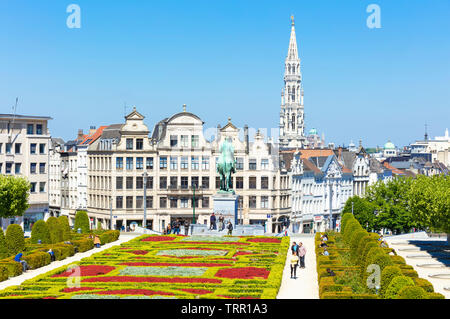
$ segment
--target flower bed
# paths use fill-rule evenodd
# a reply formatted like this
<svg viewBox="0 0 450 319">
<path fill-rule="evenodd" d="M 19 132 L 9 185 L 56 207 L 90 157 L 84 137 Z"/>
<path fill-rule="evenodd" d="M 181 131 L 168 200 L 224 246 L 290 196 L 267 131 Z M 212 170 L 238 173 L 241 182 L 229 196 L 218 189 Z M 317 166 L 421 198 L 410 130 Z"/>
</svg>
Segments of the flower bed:
<svg viewBox="0 0 450 319">
<path fill-rule="evenodd" d="M 78 268 L 74 264 L 62 267 L 26 281 L 21 285 L 8 288 L 0 292 L 0 298 L 23 299 L 51 298 L 64 299 L 141 299 L 166 298 L 188 299 L 199 298 L 223 298 L 242 299 L 275 298 L 279 289 L 289 243 L 289 237 L 277 238 L 244 236 L 236 237 L 210 237 L 204 236 L 186 237 L 171 235 L 164 236 L 144 235 L 126 243 L 95 254 L 78 262 Z"/>
</svg>

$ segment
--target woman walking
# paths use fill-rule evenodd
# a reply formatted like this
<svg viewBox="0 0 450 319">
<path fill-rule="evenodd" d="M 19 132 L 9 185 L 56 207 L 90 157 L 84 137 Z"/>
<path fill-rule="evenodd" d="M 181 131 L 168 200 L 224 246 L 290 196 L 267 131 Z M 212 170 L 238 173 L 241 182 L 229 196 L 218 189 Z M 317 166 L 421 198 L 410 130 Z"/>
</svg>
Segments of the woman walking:
<svg viewBox="0 0 450 319">
<path fill-rule="evenodd" d="M 299 259 L 296 252 L 294 252 L 290 260 L 291 278 L 292 279 L 297 279 L 296 274 L 296 270 L 298 265 Z"/>
</svg>

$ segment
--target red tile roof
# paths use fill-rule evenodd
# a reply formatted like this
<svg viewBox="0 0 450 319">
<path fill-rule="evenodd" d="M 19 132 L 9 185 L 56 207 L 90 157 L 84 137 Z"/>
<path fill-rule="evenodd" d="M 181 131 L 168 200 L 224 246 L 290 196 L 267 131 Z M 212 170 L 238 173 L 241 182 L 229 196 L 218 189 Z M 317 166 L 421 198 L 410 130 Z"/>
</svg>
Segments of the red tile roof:
<svg viewBox="0 0 450 319">
<path fill-rule="evenodd" d="M 101 126 L 91 135 L 86 135 L 82 136 L 85 138 L 78 144 L 82 144 L 84 143 L 90 139 L 92 140 L 90 141 L 84 145 L 89 145 L 96 141 L 101 135 L 102 134 L 104 129 L 108 127 L 109 126 Z"/>
<path fill-rule="evenodd" d="M 386 161 L 384 163 L 383 161 L 383 166 L 392 171 L 393 174 L 398 175 L 405 175 L 405 173 L 403 171 L 392 166 Z"/>
</svg>

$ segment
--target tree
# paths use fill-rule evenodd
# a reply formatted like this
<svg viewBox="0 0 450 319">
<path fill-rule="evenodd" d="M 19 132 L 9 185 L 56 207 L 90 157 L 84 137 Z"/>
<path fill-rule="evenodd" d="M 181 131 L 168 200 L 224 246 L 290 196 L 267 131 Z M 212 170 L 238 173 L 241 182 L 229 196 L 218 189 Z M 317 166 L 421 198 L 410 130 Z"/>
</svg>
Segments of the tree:
<svg viewBox="0 0 450 319">
<path fill-rule="evenodd" d="M 413 219 L 418 223 L 425 227 L 429 227 L 432 231 L 441 231 L 450 234 L 450 176 L 438 175 L 430 177 L 421 175 L 413 182 L 408 193 L 408 197 Z"/>
<path fill-rule="evenodd" d="M 401 233 L 410 231 L 413 227 L 417 228 L 421 225 L 417 221 L 413 219 L 408 199 L 408 194 L 410 190 L 413 180 L 412 178 L 398 177 L 386 183 L 380 181 L 373 185 L 367 188 L 365 199 L 370 202 L 376 212 L 376 224 L 377 228 L 385 228 L 390 230 L 395 233 Z"/>
<path fill-rule="evenodd" d="M 60 223 L 58 221 L 56 217 L 49 217 L 46 223 L 47 223 L 50 234 L 50 240 L 52 244 L 58 243 L 63 241 L 63 231 L 60 227 Z"/>
<path fill-rule="evenodd" d="M 7 218 L 18 216 L 22 216 L 24 212 L 29 208 L 28 201 L 30 188 L 30 184 L 25 178 L 21 177 L 0 175 L 0 217 Z"/>
<path fill-rule="evenodd" d="M 62 237 L 63 241 L 67 241 L 71 239 L 71 231 L 68 218 L 67 217 L 67 216 L 62 215 L 57 218 L 58 219 L 59 227 L 61 228 L 62 232 Z"/>
<path fill-rule="evenodd" d="M 352 213 L 352 202 L 353 204 L 353 213 L 354 217 L 358 220 L 362 227 L 368 231 L 374 230 L 379 230 L 375 213 L 375 206 L 370 203 L 367 199 L 357 196 L 353 196 L 347 200 L 342 213 Z"/>
<path fill-rule="evenodd" d="M 10 224 L 7 229 L 5 239 L 9 255 L 13 255 L 23 251 L 25 248 L 25 244 L 24 233 L 20 225 L 14 224 Z"/>
<path fill-rule="evenodd" d="M 76 231 L 78 231 L 79 228 L 81 228 L 82 233 L 89 233 L 90 231 L 90 223 L 89 218 L 86 211 L 78 211 L 76 214 L 75 218 L 74 229 Z"/>
<path fill-rule="evenodd" d="M 1 259 L 5 258 L 9 256 L 8 248 L 7 247 L 5 238 L 4 233 L 1 227 L 0 230 L 0 259 Z"/>
<path fill-rule="evenodd" d="M 37 244 L 40 239 L 42 244 L 47 244 L 51 243 L 50 234 L 50 232 L 47 223 L 43 220 L 39 220 L 34 223 L 34 224 L 32 228 L 31 235 L 31 241 L 33 244 Z"/>
</svg>

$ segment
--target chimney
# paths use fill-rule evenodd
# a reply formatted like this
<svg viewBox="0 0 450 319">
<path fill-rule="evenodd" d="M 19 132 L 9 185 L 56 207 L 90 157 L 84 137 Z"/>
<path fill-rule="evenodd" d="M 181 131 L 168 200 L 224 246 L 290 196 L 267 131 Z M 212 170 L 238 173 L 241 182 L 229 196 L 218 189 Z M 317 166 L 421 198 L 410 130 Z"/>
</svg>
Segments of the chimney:
<svg viewBox="0 0 450 319">
<path fill-rule="evenodd" d="M 248 125 L 245 125 L 244 128 L 244 140 L 245 142 L 246 154 L 250 153 L 249 152 L 249 138 L 248 129 Z"/>
<path fill-rule="evenodd" d="M 78 131 L 77 140 L 78 140 L 82 139 L 83 135 L 84 135 L 83 130 L 84 129 L 78 129 Z"/>
<path fill-rule="evenodd" d="M 90 135 L 94 134 L 96 130 L 96 126 L 90 126 L 89 135 Z"/>
<path fill-rule="evenodd" d="M 341 161 L 342 148 L 343 147 L 339 146 L 338 151 L 338 161 Z"/>
</svg>

